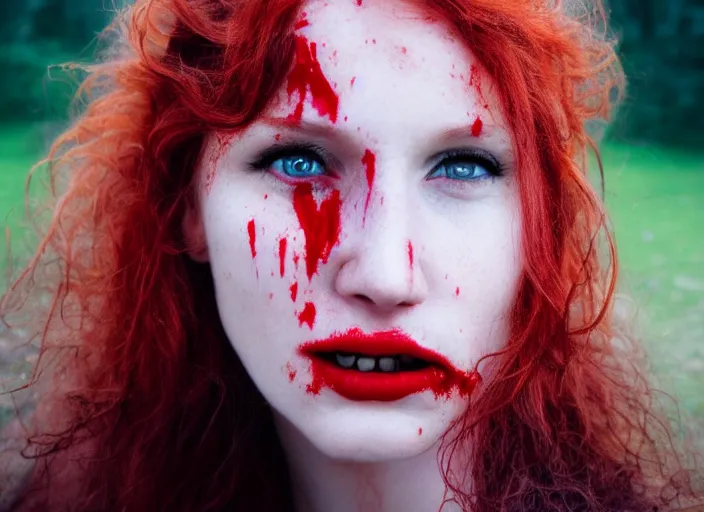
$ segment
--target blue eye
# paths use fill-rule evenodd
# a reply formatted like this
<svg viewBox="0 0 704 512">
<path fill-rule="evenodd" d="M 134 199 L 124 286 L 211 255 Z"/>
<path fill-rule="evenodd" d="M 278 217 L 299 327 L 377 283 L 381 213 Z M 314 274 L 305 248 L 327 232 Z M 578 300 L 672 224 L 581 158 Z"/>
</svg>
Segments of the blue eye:
<svg viewBox="0 0 704 512">
<path fill-rule="evenodd" d="M 502 169 L 496 160 L 491 155 L 485 154 L 483 151 L 474 150 L 465 152 L 450 152 L 431 172 L 427 177 L 428 179 L 445 178 L 453 180 L 466 181 L 478 181 L 503 175 L 502 174 Z"/>
<path fill-rule="evenodd" d="M 324 149 L 311 144 L 292 143 L 282 146 L 276 146 L 269 148 L 262 153 L 256 161 L 250 163 L 250 167 L 254 170 L 274 172 L 283 176 L 293 178 L 312 178 L 329 175 L 326 162 L 330 161 L 330 157 Z"/>
<path fill-rule="evenodd" d="M 292 155 L 276 159 L 271 164 L 272 169 L 290 177 L 301 178 L 319 176 L 325 174 L 325 170 L 318 160 L 309 156 L 303 155 Z"/>
</svg>

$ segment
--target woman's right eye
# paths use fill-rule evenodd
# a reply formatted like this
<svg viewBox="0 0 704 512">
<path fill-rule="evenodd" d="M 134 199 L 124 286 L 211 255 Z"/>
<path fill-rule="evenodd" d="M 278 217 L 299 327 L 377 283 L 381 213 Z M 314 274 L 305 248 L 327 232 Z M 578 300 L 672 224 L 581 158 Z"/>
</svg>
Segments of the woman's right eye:
<svg viewBox="0 0 704 512">
<path fill-rule="evenodd" d="M 271 162 L 270 169 L 275 171 L 288 177 L 299 178 L 316 177 L 325 175 L 325 170 L 323 164 L 315 158 L 301 154 L 297 155 L 284 156 L 276 159 Z"/>
</svg>

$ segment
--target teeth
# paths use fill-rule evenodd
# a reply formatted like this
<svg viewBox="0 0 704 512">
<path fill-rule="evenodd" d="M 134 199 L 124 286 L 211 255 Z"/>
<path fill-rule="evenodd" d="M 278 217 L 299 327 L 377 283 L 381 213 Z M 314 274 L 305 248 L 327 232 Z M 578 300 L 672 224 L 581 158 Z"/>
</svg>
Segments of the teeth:
<svg viewBox="0 0 704 512">
<path fill-rule="evenodd" d="M 348 355 L 336 354 L 336 360 L 338 364 L 344 368 L 349 369 L 353 367 L 355 362 L 356 356 L 352 355 Z"/>
<path fill-rule="evenodd" d="M 384 372 L 392 372 L 397 370 L 397 363 L 395 359 L 391 357 L 383 357 L 379 359 L 379 368 Z"/>
<path fill-rule="evenodd" d="M 363 372 L 368 372 L 373 370 L 375 366 L 375 359 L 367 357 L 359 357 L 357 360 L 357 369 Z"/>
</svg>

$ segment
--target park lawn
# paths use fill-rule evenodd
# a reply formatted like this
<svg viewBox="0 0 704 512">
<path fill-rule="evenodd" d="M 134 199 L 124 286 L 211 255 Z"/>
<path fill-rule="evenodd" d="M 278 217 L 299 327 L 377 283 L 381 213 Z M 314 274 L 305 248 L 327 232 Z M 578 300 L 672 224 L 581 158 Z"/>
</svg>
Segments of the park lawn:
<svg viewBox="0 0 704 512">
<path fill-rule="evenodd" d="M 693 154 L 654 147 L 641 147 L 607 144 L 603 151 L 606 187 L 606 204 L 612 218 L 622 269 L 620 283 L 622 291 L 634 297 L 642 310 L 641 329 L 663 387 L 679 396 L 685 410 L 704 419 L 704 288 L 704 153 Z M 0 218 L 15 237 L 23 235 L 21 220 L 25 179 L 31 164 L 41 157 L 47 142 L 41 140 L 39 130 L 29 125 L 0 126 Z M 5 262 L 6 244 L 3 236 L 0 242 L 0 266 Z"/>
</svg>

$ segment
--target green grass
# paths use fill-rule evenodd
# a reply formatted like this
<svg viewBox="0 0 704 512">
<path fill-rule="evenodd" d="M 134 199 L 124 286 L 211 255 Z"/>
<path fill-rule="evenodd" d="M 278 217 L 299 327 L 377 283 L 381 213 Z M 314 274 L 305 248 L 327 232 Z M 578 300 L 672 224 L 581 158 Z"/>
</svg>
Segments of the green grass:
<svg viewBox="0 0 704 512">
<path fill-rule="evenodd" d="M 635 298 L 643 313 L 641 330 L 656 369 L 666 389 L 678 395 L 686 411 L 704 419 L 704 333 L 704 154 L 690 154 L 653 147 L 635 147 L 607 145 L 603 152 L 607 193 L 606 203 L 614 222 L 617 245 L 622 265 L 621 288 Z M 32 163 L 40 157 L 44 145 L 39 130 L 30 126 L 0 126 L 0 221 L 8 226 L 14 237 L 24 233 L 21 223 L 25 177 Z M 6 250 L 4 236 L 0 244 L 0 263 Z"/>
</svg>

